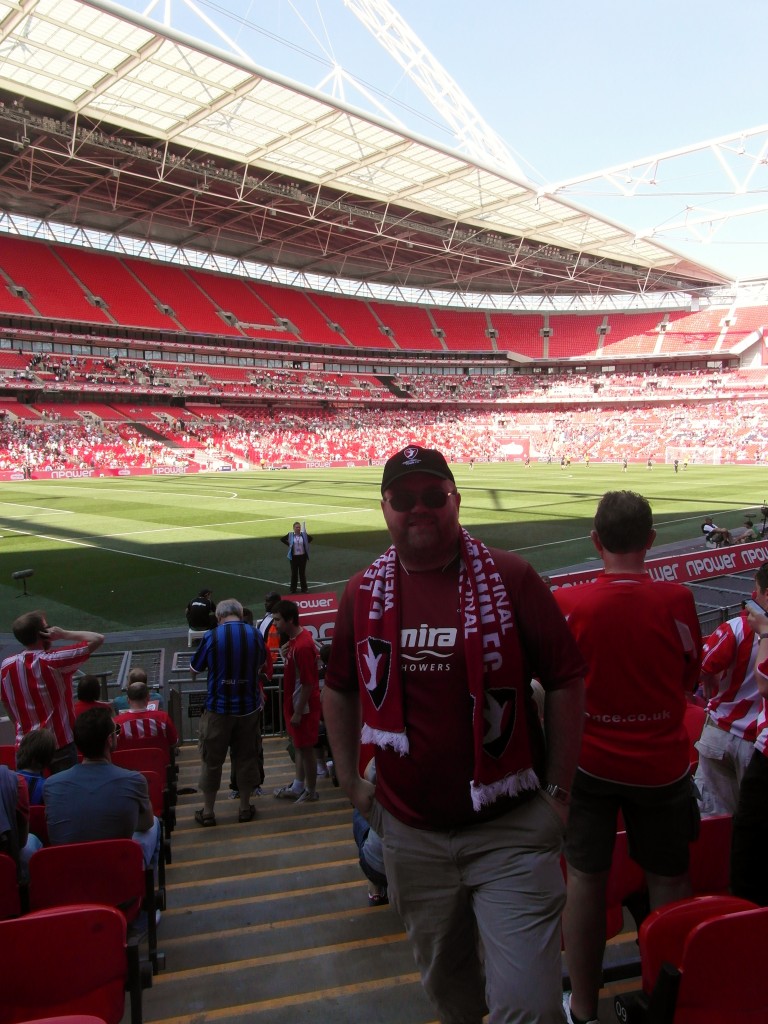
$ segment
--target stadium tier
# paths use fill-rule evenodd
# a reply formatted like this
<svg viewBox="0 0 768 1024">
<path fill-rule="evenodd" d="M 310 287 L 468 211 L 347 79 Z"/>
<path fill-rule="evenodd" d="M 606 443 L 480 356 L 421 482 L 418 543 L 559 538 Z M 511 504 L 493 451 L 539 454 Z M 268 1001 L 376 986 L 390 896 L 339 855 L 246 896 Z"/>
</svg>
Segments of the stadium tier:
<svg viewBox="0 0 768 1024">
<path fill-rule="evenodd" d="M 571 358 L 580 356 L 595 355 L 600 345 L 599 328 L 605 324 L 607 318 L 600 315 L 589 316 L 563 315 L 549 316 L 548 326 L 551 332 L 548 338 L 547 355 L 549 359 Z"/>
<path fill-rule="evenodd" d="M 494 311 L 488 315 L 492 328 L 497 333 L 496 342 L 497 348 L 534 359 L 544 359 L 543 340 L 541 332 L 544 327 L 544 319 L 542 314 L 533 315 L 502 313 Z"/>
<path fill-rule="evenodd" d="M 88 301 L 85 291 L 54 252 L 47 245 L 9 236 L 4 236 L 0 248 L 0 265 L 9 283 L 16 288 L 24 290 L 27 306 L 26 312 L 42 317 L 88 323 L 108 324 L 109 319 L 102 309 Z"/>
<path fill-rule="evenodd" d="M 370 306 L 384 328 L 391 333 L 396 347 L 403 350 L 426 351 L 442 351 L 444 347 L 434 332 L 435 328 L 426 310 L 418 307 L 371 302 Z"/>
<path fill-rule="evenodd" d="M 433 321 L 438 329 L 443 332 L 443 340 L 447 349 L 453 351 L 478 352 L 495 350 L 489 333 L 490 329 L 486 313 L 482 312 L 434 308 L 429 311 Z"/>
<path fill-rule="evenodd" d="M 74 275 L 96 296 L 104 302 L 104 309 L 115 323 L 128 327 L 140 327 L 165 331 L 177 329 L 172 318 L 158 309 L 158 301 L 119 258 L 91 250 L 85 250 L 55 245 L 54 250 L 63 263 L 70 267 Z"/>
<path fill-rule="evenodd" d="M 177 336 L 182 347 L 195 349 L 202 336 L 223 343 L 256 339 L 288 345 L 300 342 L 362 352 L 465 353 L 469 356 L 507 352 L 526 360 L 547 361 L 606 358 L 703 355 L 737 350 L 768 324 L 768 308 L 756 306 L 712 308 L 692 313 L 681 310 L 598 314 L 534 313 L 447 309 L 336 296 L 78 248 L 4 236 L 0 245 L 0 310 L 9 328 L 17 317 L 26 323 L 58 321 L 160 332 L 164 337 Z"/>
<path fill-rule="evenodd" d="M 286 288 L 282 288 L 259 282 L 249 282 L 249 286 L 269 309 L 273 312 L 276 321 L 291 331 L 295 330 L 297 339 L 310 343 L 342 346 L 345 342 L 338 332 L 333 331 L 328 322 L 319 310 L 303 292 Z"/>
<path fill-rule="evenodd" d="M 677 401 L 671 404 L 618 405 L 605 402 L 599 408 L 562 402 L 543 409 L 530 402 L 501 411 L 490 407 L 471 409 L 443 404 L 430 408 L 401 408 L 386 420 L 376 403 L 351 409 L 296 408 L 287 413 L 263 406 L 243 405 L 232 407 L 227 416 L 203 405 L 184 410 L 173 406 L 131 404 L 121 408 L 119 421 L 110 406 L 45 403 L 28 409 L 3 401 L 0 410 L 0 470 L 13 470 L 25 464 L 35 471 L 137 467 L 191 468 L 191 463 L 278 468 L 283 465 L 378 460 L 417 437 L 448 452 L 455 461 L 508 459 L 508 438 L 526 439 L 526 454 L 539 461 L 559 462 L 562 458 L 601 461 L 667 461 L 764 463 L 766 456 L 762 426 L 768 413 L 768 401 L 762 398 L 724 400 L 701 397 L 695 402 Z"/>
<path fill-rule="evenodd" d="M 365 302 L 323 294 L 313 294 L 312 299 L 330 323 L 338 323 L 344 336 L 355 346 L 366 349 L 393 349 L 391 339 L 381 330 L 382 326 Z"/>
<path fill-rule="evenodd" d="M 144 285 L 157 300 L 162 310 L 167 310 L 169 315 L 186 331 L 197 334 L 224 335 L 239 336 L 239 332 L 221 316 L 221 310 L 215 308 L 211 301 L 185 273 L 181 268 L 131 259 L 126 261 L 126 266 Z"/>
</svg>

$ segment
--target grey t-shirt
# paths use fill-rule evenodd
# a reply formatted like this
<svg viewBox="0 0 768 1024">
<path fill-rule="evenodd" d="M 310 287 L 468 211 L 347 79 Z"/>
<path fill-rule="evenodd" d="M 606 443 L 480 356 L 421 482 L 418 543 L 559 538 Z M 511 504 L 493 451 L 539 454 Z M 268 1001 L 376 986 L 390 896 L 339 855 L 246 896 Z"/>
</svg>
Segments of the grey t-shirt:
<svg viewBox="0 0 768 1024">
<path fill-rule="evenodd" d="M 146 779 L 138 772 L 127 770 L 107 762 L 101 763 L 83 763 L 47 778 L 44 788 L 44 799 L 49 837 L 52 844 L 58 844 L 119 838 L 131 838 L 136 831 L 146 829 L 153 819 Z"/>
</svg>

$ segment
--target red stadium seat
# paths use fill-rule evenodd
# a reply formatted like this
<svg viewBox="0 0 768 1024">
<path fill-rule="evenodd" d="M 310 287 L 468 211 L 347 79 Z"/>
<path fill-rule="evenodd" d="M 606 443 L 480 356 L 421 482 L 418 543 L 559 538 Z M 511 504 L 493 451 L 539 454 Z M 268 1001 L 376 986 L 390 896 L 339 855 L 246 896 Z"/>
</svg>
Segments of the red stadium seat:
<svg viewBox="0 0 768 1024">
<path fill-rule="evenodd" d="M 17 867 L 13 859 L 6 854 L 0 854 L 0 921 L 19 916 L 21 912 L 21 902 L 18 884 Z"/>
<path fill-rule="evenodd" d="M 732 830 L 732 819 L 730 815 L 715 815 L 701 819 L 699 838 L 690 847 L 690 861 L 689 872 L 694 895 L 715 895 L 728 893 L 729 887 L 731 834 Z"/>
<path fill-rule="evenodd" d="M 706 718 L 706 709 L 693 703 L 688 703 L 686 707 L 684 722 L 689 739 L 689 744 L 691 773 L 694 773 L 698 764 L 699 756 L 695 743 L 699 740 Z"/>
<path fill-rule="evenodd" d="M 167 788 L 163 780 L 156 772 L 146 771 L 141 771 L 147 781 L 150 799 L 154 813 L 160 822 L 161 828 L 161 853 L 158 865 L 159 884 L 160 890 L 164 896 L 165 890 L 165 865 L 172 862 L 169 821 L 175 822 L 175 809 L 170 807 Z M 164 899 L 159 908 L 164 910 Z"/>
<path fill-rule="evenodd" d="M 76 903 L 96 903 L 118 908 L 129 924 L 135 922 L 142 910 L 146 913 L 148 950 L 154 973 L 163 965 L 164 957 L 157 952 L 156 899 L 152 869 L 145 868 L 142 848 L 131 839 L 113 839 L 46 847 L 34 853 L 29 862 L 29 903 L 32 911 Z"/>
<path fill-rule="evenodd" d="M 768 942 L 768 908 L 760 908 L 747 901 L 728 896 L 711 896 L 679 901 L 660 908 L 649 915 L 638 933 L 642 965 L 643 992 L 637 995 L 616 997 L 616 1010 L 619 1018 L 640 1024 L 644 1021 L 674 1024 L 764 1024 L 768 1018 L 768 1005 L 762 973 L 765 947 Z M 717 983 L 712 983 L 712 971 L 717 970 Z"/>
<path fill-rule="evenodd" d="M 176 780 L 175 769 L 170 759 L 169 753 L 158 746 L 144 746 L 140 745 L 135 747 L 120 747 L 112 752 L 112 763 L 121 767 L 135 771 L 154 771 L 166 780 L 171 806 L 176 806 Z"/>
<path fill-rule="evenodd" d="M 82 1014 L 69 1014 L 65 1015 L 59 1015 L 51 1017 L 37 1018 L 31 1021 L 24 1022 L 24 1024 L 106 1024 L 103 1018 Z"/>
<path fill-rule="evenodd" d="M 81 1014 L 94 1016 L 108 1024 L 119 1024 L 123 1019 L 126 989 L 131 995 L 131 1024 L 142 1024 L 142 988 L 151 983 L 151 977 L 141 973 L 136 943 L 127 941 L 125 917 L 113 907 L 81 903 L 33 913 L 0 923 L 3 979 L 0 1003 L 0 1024 L 18 1024 L 46 1016 Z"/>
<path fill-rule="evenodd" d="M 47 826 L 47 821 L 45 815 L 45 809 L 44 805 L 30 805 L 29 831 L 40 839 L 44 846 L 50 845 Z"/>
<path fill-rule="evenodd" d="M 0 745 L 0 765 L 4 765 L 15 771 L 16 767 L 16 747 L 13 745 Z"/>
</svg>

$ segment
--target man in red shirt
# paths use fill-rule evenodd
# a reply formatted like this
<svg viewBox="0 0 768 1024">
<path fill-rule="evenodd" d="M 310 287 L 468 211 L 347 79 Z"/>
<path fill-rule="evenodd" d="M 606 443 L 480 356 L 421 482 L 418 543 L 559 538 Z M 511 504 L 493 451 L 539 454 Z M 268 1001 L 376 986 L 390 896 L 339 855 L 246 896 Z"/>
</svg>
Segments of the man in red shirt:
<svg viewBox="0 0 768 1024">
<path fill-rule="evenodd" d="M 443 454 L 413 443 L 387 460 L 381 484 L 381 507 L 393 545 L 368 568 L 352 577 L 341 600 L 323 692 L 323 711 L 340 783 L 356 809 L 382 839 L 389 899 L 405 923 L 424 987 L 441 1021 L 480 1024 L 488 1011 L 492 1020 L 562 1024 L 560 922 L 565 893 L 560 858 L 570 785 L 578 755 L 583 703 L 583 661 L 549 590 L 531 566 L 511 552 L 488 548 L 460 527 L 460 493 Z M 376 785 L 360 777 L 360 741 L 376 745 Z M 546 746 L 529 684 L 535 675 L 545 690 Z"/>
<path fill-rule="evenodd" d="M 41 611 L 33 611 L 18 617 L 12 625 L 13 634 L 24 650 L 5 659 L 0 667 L 0 692 L 4 706 L 15 724 L 17 747 L 24 735 L 42 727 L 50 729 L 56 738 L 57 749 L 50 767 L 51 774 L 66 769 L 78 762 L 72 729 L 75 718 L 72 681 L 73 674 L 105 640 L 101 634 L 89 631 L 74 631 L 48 625 L 45 614 Z M 56 640 L 73 641 L 73 646 L 51 649 Z"/>
<path fill-rule="evenodd" d="M 295 778 L 292 783 L 277 789 L 274 794 L 275 798 L 293 799 L 296 803 L 313 802 L 319 799 L 316 789 L 317 767 L 314 747 L 318 740 L 320 717 L 320 700 L 318 651 L 312 634 L 300 626 L 298 605 L 288 600 L 281 600 L 273 608 L 273 622 L 278 632 L 288 640 L 281 648 L 284 657 L 283 698 L 285 724 L 295 750 Z"/>
<path fill-rule="evenodd" d="M 756 669 L 755 674 L 762 705 L 757 721 L 754 752 L 741 783 L 737 808 L 734 814 L 730 866 L 731 891 L 736 896 L 753 901 L 760 906 L 768 906 L 768 875 L 765 864 L 766 850 L 768 846 L 768 613 L 760 615 L 751 607 L 747 613 L 747 626 L 755 634 L 757 641 Z"/>
<path fill-rule="evenodd" d="M 689 844 L 698 829 L 698 811 L 689 775 L 689 742 L 684 723 L 687 694 L 694 691 L 699 679 L 701 637 L 693 595 L 684 585 L 652 581 L 644 566 L 646 554 L 655 537 L 650 506 L 645 498 L 628 490 L 605 493 L 598 506 L 591 535 L 606 571 L 593 582 L 554 592 L 587 665 L 584 727 L 579 765 L 574 782 L 565 848 L 568 869 L 564 940 L 573 993 L 564 1001 L 569 1023 L 596 1022 L 605 940 L 606 889 L 620 810 L 624 817 L 631 856 L 645 869 L 652 908 L 689 895 L 688 862 Z"/>
<path fill-rule="evenodd" d="M 745 610 L 718 627 L 704 642 L 701 679 L 705 695 L 708 699 L 706 720 L 696 747 L 700 755 L 695 782 L 701 796 L 700 805 L 703 815 L 734 814 L 737 808 L 741 783 L 754 752 L 757 733 L 757 720 L 763 705 L 756 674 L 758 638 L 749 625 L 747 614 Z M 753 598 L 763 609 L 768 609 L 768 565 L 764 564 L 756 571 Z"/>
<path fill-rule="evenodd" d="M 129 706 L 128 710 L 117 715 L 115 721 L 120 724 L 122 730 L 118 747 L 127 747 L 141 745 L 147 746 L 156 745 L 164 749 L 176 748 L 178 744 L 178 735 L 175 725 L 166 712 L 149 708 L 150 691 L 146 682 L 131 682 L 126 690 Z"/>
</svg>

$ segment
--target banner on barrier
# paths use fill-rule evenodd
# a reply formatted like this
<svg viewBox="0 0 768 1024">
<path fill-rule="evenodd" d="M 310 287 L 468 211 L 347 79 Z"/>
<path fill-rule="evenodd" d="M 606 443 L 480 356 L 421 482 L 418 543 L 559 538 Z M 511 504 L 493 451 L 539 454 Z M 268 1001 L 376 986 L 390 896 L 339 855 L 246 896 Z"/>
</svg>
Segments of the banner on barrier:
<svg viewBox="0 0 768 1024">
<path fill-rule="evenodd" d="M 768 541 L 764 540 L 730 547 L 646 560 L 646 567 L 653 580 L 683 583 L 692 583 L 721 576 L 744 572 L 753 573 L 764 562 L 768 561 Z M 603 574 L 602 564 L 590 569 L 558 575 L 550 573 L 551 589 L 581 585 L 592 581 Z"/>
<path fill-rule="evenodd" d="M 283 594 L 283 599 L 290 600 L 298 605 L 300 625 L 309 630 L 318 644 L 323 644 L 331 641 L 338 609 L 338 602 L 335 592 L 317 592 L 319 593 Z"/>
</svg>

